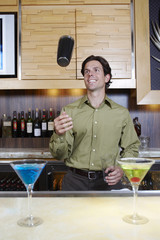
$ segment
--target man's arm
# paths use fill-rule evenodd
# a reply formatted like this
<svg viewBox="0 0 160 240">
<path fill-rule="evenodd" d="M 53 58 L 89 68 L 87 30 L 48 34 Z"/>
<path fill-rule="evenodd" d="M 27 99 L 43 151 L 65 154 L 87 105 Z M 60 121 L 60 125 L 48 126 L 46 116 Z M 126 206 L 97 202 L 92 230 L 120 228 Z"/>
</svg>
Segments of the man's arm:
<svg viewBox="0 0 160 240">
<path fill-rule="evenodd" d="M 122 150 L 121 153 L 121 157 L 137 157 L 138 155 L 138 153 L 140 142 L 137 135 L 131 118 L 128 111 L 126 119 L 124 123 L 124 124 L 120 141 L 120 146 Z M 108 185 L 114 185 L 119 182 L 123 175 L 123 170 L 118 166 L 112 166 L 106 169 L 106 173 L 110 172 L 106 178 Z"/>
<path fill-rule="evenodd" d="M 120 146 L 122 150 L 121 153 L 121 157 L 137 157 L 138 155 L 139 150 L 140 142 L 134 127 L 133 122 L 128 111 L 128 114 L 123 127 L 122 134 L 120 142 Z"/>
<path fill-rule="evenodd" d="M 49 148 L 51 153 L 53 157 L 59 160 L 63 160 L 67 158 L 68 158 L 72 151 L 73 141 L 73 137 L 72 137 L 70 132 L 69 132 L 73 127 L 72 119 L 64 112 L 62 112 L 62 114 L 54 120 L 54 132 L 50 140 L 49 144 Z"/>
</svg>

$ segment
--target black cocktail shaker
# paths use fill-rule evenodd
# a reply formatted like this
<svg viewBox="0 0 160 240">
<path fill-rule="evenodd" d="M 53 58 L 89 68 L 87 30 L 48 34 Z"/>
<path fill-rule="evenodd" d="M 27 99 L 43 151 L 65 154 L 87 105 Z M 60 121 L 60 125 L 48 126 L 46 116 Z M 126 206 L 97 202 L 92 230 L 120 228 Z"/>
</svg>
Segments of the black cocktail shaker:
<svg viewBox="0 0 160 240">
<path fill-rule="evenodd" d="M 74 44 L 74 40 L 71 36 L 65 35 L 63 36 L 59 39 L 57 55 L 57 61 L 58 65 L 62 66 L 60 67 L 65 67 L 69 65 L 72 55 L 73 48 Z"/>
</svg>

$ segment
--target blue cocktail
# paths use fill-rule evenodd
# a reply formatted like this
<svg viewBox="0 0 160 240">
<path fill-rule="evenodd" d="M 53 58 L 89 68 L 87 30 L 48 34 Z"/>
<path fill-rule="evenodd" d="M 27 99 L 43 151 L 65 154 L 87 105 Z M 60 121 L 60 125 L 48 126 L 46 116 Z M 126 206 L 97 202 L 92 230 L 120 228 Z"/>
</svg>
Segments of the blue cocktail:
<svg viewBox="0 0 160 240">
<path fill-rule="evenodd" d="M 34 185 L 41 173 L 46 164 L 46 161 L 40 160 L 35 160 L 30 159 L 26 160 L 22 160 L 16 161 L 11 162 L 11 165 L 24 184 L 27 190 L 28 196 L 28 217 L 27 217 L 18 221 L 18 225 L 22 226 L 31 227 L 36 226 L 42 223 L 42 221 L 41 219 L 37 217 L 33 217 L 32 213 L 31 212 L 31 205 L 32 193 Z"/>
</svg>

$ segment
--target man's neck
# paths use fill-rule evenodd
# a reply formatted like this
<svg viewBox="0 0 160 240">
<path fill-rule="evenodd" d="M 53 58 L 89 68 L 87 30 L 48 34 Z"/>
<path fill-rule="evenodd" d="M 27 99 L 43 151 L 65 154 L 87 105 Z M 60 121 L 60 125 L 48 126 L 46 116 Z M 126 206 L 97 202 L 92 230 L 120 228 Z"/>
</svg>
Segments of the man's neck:
<svg viewBox="0 0 160 240">
<path fill-rule="evenodd" d="M 95 108 L 98 108 L 101 104 L 103 101 L 105 97 L 105 91 L 102 95 L 102 92 L 101 94 L 97 92 L 87 92 L 87 95 L 91 105 Z"/>
</svg>

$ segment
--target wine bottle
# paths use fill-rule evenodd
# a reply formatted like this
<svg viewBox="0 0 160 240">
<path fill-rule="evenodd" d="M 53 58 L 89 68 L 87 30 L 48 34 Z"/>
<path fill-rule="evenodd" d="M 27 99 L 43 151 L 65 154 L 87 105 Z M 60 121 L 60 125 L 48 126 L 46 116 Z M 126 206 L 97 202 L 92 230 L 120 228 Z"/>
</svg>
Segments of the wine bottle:
<svg viewBox="0 0 160 240">
<path fill-rule="evenodd" d="M 52 109 L 51 107 L 49 111 L 48 125 L 48 137 L 51 137 L 53 133 L 54 127 L 54 121 Z"/>
<path fill-rule="evenodd" d="M 20 125 L 20 137 L 25 137 L 26 130 L 26 126 L 24 116 L 24 111 L 21 111 Z"/>
<path fill-rule="evenodd" d="M 27 131 L 26 129 L 27 137 L 33 137 L 33 121 L 31 117 L 31 108 L 29 108 L 28 112 L 28 116 L 26 125 Z"/>
<path fill-rule="evenodd" d="M 17 112 L 15 111 L 13 111 L 12 127 L 12 137 L 14 138 L 18 137 L 18 125 Z"/>
<path fill-rule="evenodd" d="M 47 124 L 46 113 L 45 109 L 43 109 L 43 113 L 41 123 L 41 135 L 42 137 L 46 137 L 47 135 Z"/>
<path fill-rule="evenodd" d="M 2 137 L 12 137 L 12 123 L 11 118 L 9 115 L 8 118 L 6 114 L 3 114 L 2 117 L 2 124 L 1 122 L 2 130 Z"/>
<path fill-rule="evenodd" d="M 40 123 L 38 108 L 36 108 L 35 116 L 34 125 L 34 137 L 41 137 L 41 121 Z"/>
</svg>

